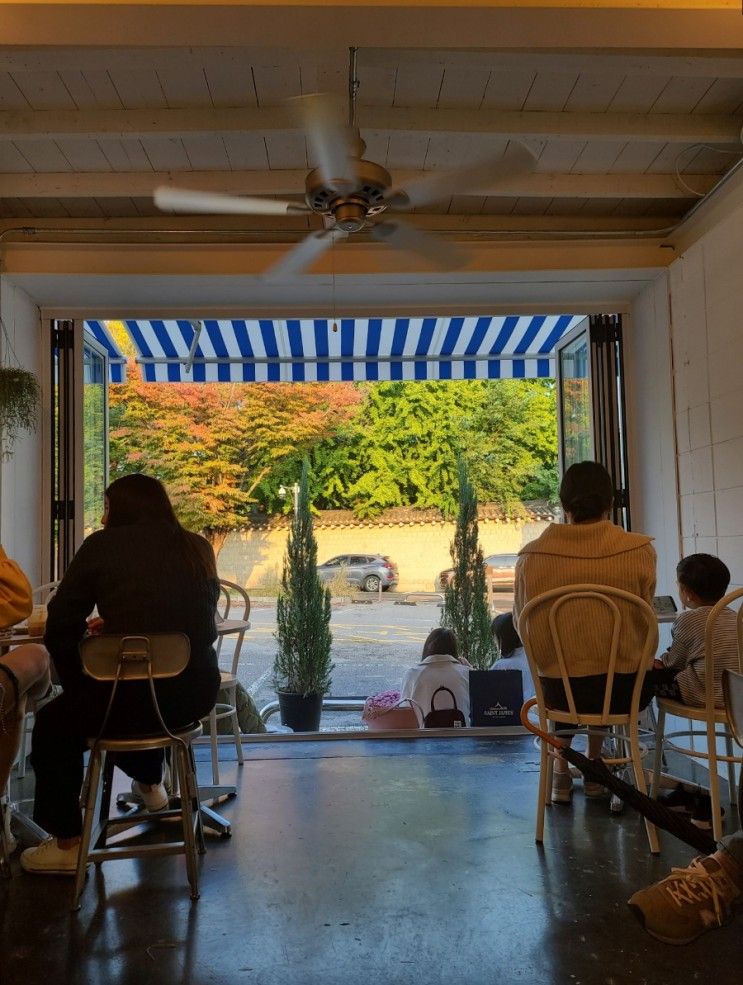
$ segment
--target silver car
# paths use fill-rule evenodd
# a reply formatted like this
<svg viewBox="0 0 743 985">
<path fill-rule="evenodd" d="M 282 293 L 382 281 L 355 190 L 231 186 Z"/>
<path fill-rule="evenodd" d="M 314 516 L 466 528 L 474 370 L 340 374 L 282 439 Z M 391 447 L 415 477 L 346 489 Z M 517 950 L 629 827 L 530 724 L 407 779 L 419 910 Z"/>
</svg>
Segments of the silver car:
<svg viewBox="0 0 743 985">
<path fill-rule="evenodd" d="M 378 592 L 381 584 L 383 591 L 395 586 L 398 580 L 398 567 L 388 556 L 376 555 L 346 554 L 337 556 L 317 566 L 317 572 L 322 582 L 331 581 L 342 572 L 349 584 L 357 585 L 361 590 L 368 592 Z"/>
</svg>

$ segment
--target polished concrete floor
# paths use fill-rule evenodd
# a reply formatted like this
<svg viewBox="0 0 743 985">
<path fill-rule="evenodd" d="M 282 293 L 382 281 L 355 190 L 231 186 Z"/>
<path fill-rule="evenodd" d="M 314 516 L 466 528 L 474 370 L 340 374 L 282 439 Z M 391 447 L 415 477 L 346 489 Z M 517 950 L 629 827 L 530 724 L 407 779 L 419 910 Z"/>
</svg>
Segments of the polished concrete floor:
<svg viewBox="0 0 743 985">
<path fill-rule="evenodd" d="M 234 824 L 231 840 L 212 839 L 201 863 L 202 899 L 190 903 L 181 858 L 109 862 L 89 876 L 80 913 L 69 914 L 71 883 L 67 878 L 23 876 L 14 860 L 14 877 L 0 886 L 0 983 L 114 985 L 159 983 L 290 985 L 588 985 L 740 984 L 743 918 L 680 949 L 647 938 L 624 904 L 630 893 L 690 859 L 692 851 L 666 835 L 660 859 L 649 856 L 643 827 L 635 814 L 610 815 L 606 804 L 575 796 L 572 808 L 550 808 L 543 850 L 533 840 L 537 769 L 535 749 L 527 738 L 491 740 L 468 738 L 452 739 L 312 741 L 248 746 L 244 768 L 227 761 L 224 778 L 238 777 L 239 797 L 223 808 Z"/>
</svg>

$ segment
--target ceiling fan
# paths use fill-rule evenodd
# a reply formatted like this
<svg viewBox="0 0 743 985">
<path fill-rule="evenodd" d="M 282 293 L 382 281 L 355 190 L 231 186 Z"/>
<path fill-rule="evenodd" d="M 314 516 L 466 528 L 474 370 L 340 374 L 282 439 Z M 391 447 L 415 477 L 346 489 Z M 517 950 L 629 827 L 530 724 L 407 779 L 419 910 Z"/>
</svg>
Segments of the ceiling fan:
<svg viewBox="0 0 743 985">
<path fill-rule="evenodd" d="M 394 189 L 390 173 L 380 165 L 364 159 L 365 146 L 356 121 L 356 97 L 359 85 L 356 75 L 356 48 L 350 48 L 348 124 L 343 123 L 328 95 L 318 94 L 297 97 L 294 101 L 302 116 L 315 167 L 305 178 L 305 203 L 198 191 L 168 186 L 156 187 L 153 198 L 158 209 L 185 213 L 264 215 L 318 214 L 323 217 L 325 228 L 309 234 L 266 272 L 267 279 L 281 279 L 303 271 L 339 238 L 368 228 L 373 238 L 395 248 L 420 254 L 440 269 L 454 269 L 466 263 L 468 253 L 456 244 L 429 234 L 398 217 L 376 221 L 384 212 L 402 212 L 440 201 L 455 194 L 466 194 L 469 187 L 490 190 L 506 180 L 533 171 L 537 158 L 523 145 L 512 140 L 498 159 L 483 160 L 454 171 L 433 171 L 404 189 Z"/>
</svg>

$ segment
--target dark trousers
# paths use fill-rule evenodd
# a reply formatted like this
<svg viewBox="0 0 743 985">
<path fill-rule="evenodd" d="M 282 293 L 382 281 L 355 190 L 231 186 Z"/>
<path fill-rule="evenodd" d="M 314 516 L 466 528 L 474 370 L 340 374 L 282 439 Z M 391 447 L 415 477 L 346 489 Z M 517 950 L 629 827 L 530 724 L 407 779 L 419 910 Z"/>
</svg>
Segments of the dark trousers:
<svg viewBox="0 0 743 985">
<path fill-rule="evenodd" d="M 33 731 L 31 761 L 35 774 L 34 820 L 49 833 L 61 838 L 73 838 L 81 833 L 82 821 L 79 799 L 84 770 L 83 754 L 88 747 L 88 738 L 98 736 L 108 704 L 110 685 L 87 679 L 78 687 L 71 687 L 38 711 Z M 216 700 L 219 681 L 212 677 L 201 681 L 189 680 L 187 688 L 178 678 L 157 684 L 158 700 L 164 720 L 170 729 L 186 726 L 208 715 Z M 120 685 L 106 729 L 106 735 L 123 736 L 162 732 L 151 702 L 147 684 L 129 683 Z M 118 756 L 115 763 L 131 778 L 147 784 L 159 783 L 162 777 L 163 750 L 150 750 Z"/>
</svg>

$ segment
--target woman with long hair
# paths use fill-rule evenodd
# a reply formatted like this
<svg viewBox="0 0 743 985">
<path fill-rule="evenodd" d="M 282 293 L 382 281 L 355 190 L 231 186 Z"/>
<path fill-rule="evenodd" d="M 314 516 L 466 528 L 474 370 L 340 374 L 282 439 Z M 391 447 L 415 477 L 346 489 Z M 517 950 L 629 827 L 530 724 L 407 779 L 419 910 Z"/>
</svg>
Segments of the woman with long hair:
<svg viewBox="0 0 743 985">
<path fill-rule="evenodd" d="M 400 697 L 414 699 L 422 709 L 424 717 L 432 710 L 432 697 L 438 687 L 446 687 L 453 693 L 458 709 L 463 712 L 466 721 L 469 722 L 469 674 L 470 664 L 465 658 L 459 656 L 456 636 L 450 629 L 440 627 L 431 631 L 424 644 L 420 662 L 405 673 Z M 449 697 L 445 695 L 439 699 L 441 708 L 451 705 Z"/>
<path fill-rule="evenodd" d="M 184 529 L 177 520 L 164 487 L 158 480 L 140 473 L 119 478 L 106 489 L 103 528 L 85 539 L 49 604 L 45 641 L 63 688 L 62 694 L 38 711 L 33 734 L 31 760 L 36 776 L 34 820 L 52 836 L 21 855 L 24 870 L 41 874 L 75 874 L 82 818 L 78 801 L 83 777 L 83 757 L 87 737 L 99 733 L 112 687 L 84 675 L 78 648 L 88 629 L 88 619 L 96 606 L 106 634 L 184 633 L 190 640 L 190 663 L 179 676 L 156 682 L 158 701 L 168 727 L 183 727 L 206 716 L 215 703 L 220 680 L 213 644 L 216 638 L 215 617 L 219 588 L 213 550 L 205 539 Z M 162 810 L 169 802 L 162 781 L 163 751 L 156 750 L 117 757 L 117 765 L 133 779 L 132 790 L 150 811 Z M 121 734 L 136 734 L 157 728 L 146 682 L 125 682 L 119 686 L 115 709 L 106 727 Z"/>
</svg>

